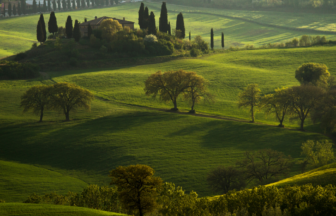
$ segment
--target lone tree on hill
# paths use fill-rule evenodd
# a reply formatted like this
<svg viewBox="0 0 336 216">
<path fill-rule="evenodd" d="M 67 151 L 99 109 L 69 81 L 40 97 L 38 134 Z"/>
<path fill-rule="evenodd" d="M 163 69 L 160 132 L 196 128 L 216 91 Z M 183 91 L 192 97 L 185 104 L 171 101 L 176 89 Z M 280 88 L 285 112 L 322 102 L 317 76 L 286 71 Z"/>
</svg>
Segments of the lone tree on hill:
<svg viewBox="0 0 336 216">
<path fill-rule="evenodd" d="M 116 185 L 118 189 L 118 195 L 121 202 L 124 208 L 128 210 L 134 211 L 138 211 L 139 216 L 143 216 L 147 213 L 154 211 L 157 206 L 156 202 L 159 190 L 162 186 L 162 178 L 154 176 L 154 170 L 150 167 L 146 165 L 131 165 L 127 167 L 120 166 L 110 172 L 111 181 L 110 185 Z"/>
<path fill-rule="evenodd" d="M 144 19 L 145 7 L 143 2 L 141 2 L 140 8 L 138 14 L 139 19 L 138 17 L 138 23 L 140 27 L 140 29 L 144 29 Z"/>
<path fill-rule="evenodd" d="M 68 16 L 66 23 L 66 32 L 67 38 L 72 38 L 73 30 L 73 28 L 71 16 Z"/>
<path fill-rule="evenodd" d="M 156 35 L 157 33 L 155 18 L 155 16 L 153 12 L 151 12 L 149 19 L 148 34 L 151 34 Z"/>
<path fill-rule="evenodd" d="M 311 63 L 307 63 L 302 65 L 297 69 L 295 73 L 295 77 L 301 84 L 302 85 L 307 84 L 311 84 L 315 86 L 326 87 L 328 86 L 328 80 L 330 76 L 330 74 L 328 70 L 328 68 L 325 64 Z"/>
<path fill-rule="evenodd" d="M 159 22 L 159 31 L 165 33 L 169 32 L 168 31 L 168 13 L 166 5 L 166 2 L 162 2 L 161 12 Z"/>
<path fill-rule="evenodd" d="M 46 28 L 43 14 L 41 12 L 39 21 L 42 29 L 43 35 L 43 42 L 45 42 L 47 38 Z"/>
<path fill-rule="evenodd" d="M 14 16 L 17 15 L 16 5 L 14 3 L 13 8 L 13 14 Z"/>
<path fill-rule="evenodd" d="M 36 0 L 33 0 L 33 12 L 36 13 L 37 11 L 37 5 Z"/>
<path fill-rule="evenodd" d="M 223 50 L 225 46 L 224 41 L 224 33 L 222 31 L 221 44 Z"/>
<path fill-rule="evenodd" d="M 51 11 L 50 16 L 48 23 L 48 29 L 49 33 L 52 33 L 54 35 L 57 31 L 58 33 L 58 29 L 57 20 L 54 12 L 52 12 Z"/>
<path fill-rule="evenodd" d="M 74 31 L 74 35 L 73 35 L 76 42 L 79 42 L 81 36 L 80 31 L 79 24 L 78 20 L 75 20 Z"/>
<path fill-rule="evenodd" d="M 52 92 L 52 87 L 50 86 L 33 86 L 24 93 L 21 97 L 21 103 L 20 107 L 24 108 L 23 112 L 28 112 L 26 111 L 32 110 L 34 114 L 39 114 L 40 116 L 40 120 L 38 121 L 42 122 L 43 118 L 44 111 L 47 105 L 49 105 L 50 99 Z"/>
<path fill-rule="evenodd" d="M 261 90 L 259 88 L 257 84 L 249 84 L 242 93 L 239 94 L 239 100 L 238 107 L 249 107 L 250 109 L 250 110 L 252 121 L 250 122 L 254 123 L 255 121 L 255 107 L 258 106 L 259 106 L 260 100 L 260 94 Z"/>
<path fill-rule="evenodd" d="M 39 43 L 40 41 L 41 45 L 45 40 L 43 31 L 42 26 L 40 21 L 39 19 L 37 26 L 37 31 L 36 29 L 37 33 L 37 39 Z"/>
<path fill-rule="evenodd" d="M 11 18 L 12 14 L 12 7 L 10 1 L 8 4 L 8 14 Z"/>
<path fill-rule="evenodd" d="M 185 28 L 183 15 L 184 14 L 180 13 L 177 15 L 176 26 L 176 31 L 180 31 L 180 33 L 179 37 L 181 38 L 185 38 Z"/>
<path fill-rule="evenodd" d="M 212 51 L 214 47 L 214 35 L 213 28 L 211 28 L 211 47 Z"/>
<path fill-rule="evenodd" d="M 51 100 L 51 104 L 52 108 L 60 110 L 63 112 L 66 118 L 66 122 L 70 120 L 70 111 L 73 111 L 79 108 L 83 108 L 89 110 L 90 110 L 90 106 L 91 102 L 94 98 L 94 95 L 89 91 L 78 86 L 74 84 L 66 83 L 57 83 L 53 85 L 54 91 L 53 89 L 53 94 Z"/>
<path fill-rule="evenodd" d="M 145 7 L 144 17 L 143 24 L 144 29 L 148 29 L 149 25 L 149 11 L 148 7 Z"/>
</svg>

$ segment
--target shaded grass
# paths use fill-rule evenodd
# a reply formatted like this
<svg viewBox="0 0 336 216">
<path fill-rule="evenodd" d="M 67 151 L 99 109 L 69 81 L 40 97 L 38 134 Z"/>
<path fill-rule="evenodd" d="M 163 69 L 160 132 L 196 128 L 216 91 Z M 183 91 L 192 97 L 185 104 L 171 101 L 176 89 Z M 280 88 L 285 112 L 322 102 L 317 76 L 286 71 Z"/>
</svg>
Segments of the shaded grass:
<svg viewBox="0 0 336 216">
<path fill-rule="evenodd" d="M 33 204 L 11 203 L 0 203 L 0 215 L 5 216 L 19 215 L 32 216 L 57 216 L 61 215 L 76 216 L 111 216 L 124 215 L 122 214 L 108 212 L 90 209 L 89 208 L 75 207 L 55 205 L 39 204 Z"/>
</svg>

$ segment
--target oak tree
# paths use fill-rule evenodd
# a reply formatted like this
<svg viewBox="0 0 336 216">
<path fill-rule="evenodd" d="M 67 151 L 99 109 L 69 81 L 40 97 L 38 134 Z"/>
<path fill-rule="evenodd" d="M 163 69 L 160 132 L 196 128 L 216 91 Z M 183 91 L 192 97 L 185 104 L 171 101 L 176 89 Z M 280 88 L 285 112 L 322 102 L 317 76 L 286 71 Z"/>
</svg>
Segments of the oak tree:
<svg viewBox="0 0 336 216">
<path fill-rule="evenodd" d="M 311 84 L 316 86 L 325 87 L 328 85 L 328 79 L 330 76 L 330 74 L 326 65 L 325 64 L 311 63 L 307 63 L 302 65 L 296 70 L 295 74 L 295 78 L 302 84 Z"/>
</svg>

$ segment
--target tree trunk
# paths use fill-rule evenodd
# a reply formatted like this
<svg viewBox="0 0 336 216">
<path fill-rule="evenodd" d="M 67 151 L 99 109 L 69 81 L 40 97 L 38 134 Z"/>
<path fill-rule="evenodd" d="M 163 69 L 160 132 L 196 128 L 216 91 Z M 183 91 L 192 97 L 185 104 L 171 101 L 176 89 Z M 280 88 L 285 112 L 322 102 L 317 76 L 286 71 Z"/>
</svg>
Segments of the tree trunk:
<svg viewBox="0 0 336 216">
<path fill-rule="evenodd" d="M 300 126 L 300 130 L 302 130 L 303 132 L 304 128 L 304 123 L 305 119 L 302 119 L 301 122 Z"/>
<path fill-rule="evenodd" d="M 254 111 L 254 107 L 252 104 L 251 109 L 252 123 L 256 122 L 255 121 Z"/>
<path fill-rule="evenodd" d="M 65 115 L 66 117 L 66 121 L 70 121 L 69 115 L 69 111 L 66 111 Z"/>
<path fill-rule="evenodd" d="M 40 120 L 39 122 L 42 122 L 43 116 L 44 107 L 41 107 Z"/>
<path fill-rule="evenodd" d="M 139 211 L 139 216 L 143 216 L 142 208 L 140 206 Z"/>
<path fill-rule="evenodd" d="M 174 108 L 171 110 L 176 111 L 178 110 L 177 105 L 176 98 L 174 101 L 173 99 Z"/>
<path fill-rule="evenodd" d="M 278 127 L 284 127 L 283 122 L 283 120 L 280 120 L 280 125 L 279 123 Z"/>
</svg>

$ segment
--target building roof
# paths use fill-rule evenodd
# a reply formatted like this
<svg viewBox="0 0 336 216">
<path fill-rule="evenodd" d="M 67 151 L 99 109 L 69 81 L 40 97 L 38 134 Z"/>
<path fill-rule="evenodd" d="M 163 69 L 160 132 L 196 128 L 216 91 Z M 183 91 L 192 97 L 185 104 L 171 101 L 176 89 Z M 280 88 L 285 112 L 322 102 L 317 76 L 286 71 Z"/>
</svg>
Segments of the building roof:
<svg viewBox="0 0 336 216">
<path fill-rule="evenodd" d="M 103 20 L 107 19 L 111 19 L 116 20 L 121 24 L 134 24 L 134 22 L 129 21 L 125 20 L 125 17 L 124 19 L 120 19 L 114 18 L 103 16 L 104 17 L 96 18 L 96 19 L 81 23 L 80 25 L 88 25 L 90 24 L 91 26 L 96 25 L 100 25 Z"/>
</svg>

